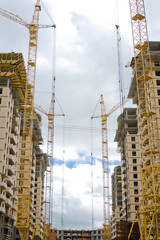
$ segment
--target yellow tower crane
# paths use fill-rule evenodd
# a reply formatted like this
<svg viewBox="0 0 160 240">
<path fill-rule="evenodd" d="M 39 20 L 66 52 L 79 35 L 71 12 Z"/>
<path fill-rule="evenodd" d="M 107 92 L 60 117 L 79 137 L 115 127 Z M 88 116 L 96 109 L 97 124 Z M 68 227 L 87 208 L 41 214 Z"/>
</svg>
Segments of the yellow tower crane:
<svg viewBox="0 0 160 240">
<path fill-rule="evenodd" d="M 101 116 L 92 116 L 91 119 L 101 117 L 101 121 L 102 139 L 102 159 L 103 179 L 103 204 L 104 216 L 103 240 L 111 240 L 111 233 L 110 214 L 110 197 L 109 178 L 109 168 L 108 149 L 108 135 L 107 130 L 108 132 L 107 123 L 107 118 L 120 107 L 130 100 L 129 99 L 125 99 L 121 102 L 115 106 L 107 113 L 106 112 L 105 106 L 103 98 L 103 96 L 102 94 L 100 99 L 101 109 Z"/>
<path fill-rule="evenodd" d="M 52 207 L 53 187 L 53 178 L 52 180 L 53 172 L 52 168 L 53 166 L 53 151 L 54 131 L 54 116 L 66 116 L 63 114 L 54 114 L 55 104 L 55 94 L 53 90 L 50 106 L 49 113 L 46 112 L 42 107 L 35 104 L 35 108 L 47 116 L 48 120 L 48 127 L 47 144 L 47 148 L 48 164 L 46 172 L 45 180 L 46 178 L 45 187 L 45 197 L 43 202 L 45 205 L 44 211 L 45 217 L 45 222 L 43 228 L 43 240 L 48 240 L 49 238 L 49 234 L 51 229 L 51 225 L 52 221 L 51 220 Z M 55 82 L 55 77 L 54 80 Z"/>
<path fill-rule="evenodd" d="M 156 109 L 155 96 L 150 53 L 148 35 L 145 11 L 144 0 L 129 0 L 131 21 L 133 41 L 134 53 L 134 60 L 136 79 L 137 87 L 138 107 L 138 111 L 139 127 L 141 144 L 142 158 L 143 165 L 141 169 L 142 187 L 142 203 L 138 210 L 136 215 L 139 224 L 140 236 L 140 240 L 160 239 L 160 146 L 158 126 L 157 116 Z M 132 231 L 133 227 L 132 226 L 129 238 L 130 238 Z"/>
<path fill-rule="evenodd" d="M 37 52 L 38 32 L 38 28 L 43 27 L 55 27 L 55 25 L 39 25 L 39 13 L 41 10 L 40 0 L 37 0 L 32 18 L 31 24 L 29 24 L 18 16 L 5 10 L 0 7 L 0 15 L 4 16 L 28 28 L 29 30 L 29 47 L 28 51 L 27 74 L 27 80 L 25 92 L 25 103 L 23 107 L 23 120 L 22 118 L 23 124 L 22 143 L 20 163 L 19 187 L 18 192 L 17 213 L 17 217 L 16 226 L 20 234 L 21 240 L 29 240 L 30 218 L 31 197 L 30 194 L 31 175 L 32 153 L 32 140 L 33 126 L 34 104 L 35 81 L 36 75 L 36 68 Z"/>
<path fill-rule="evenodd" d="M 48 114 L 42 107 L 38 106 L 35 103 L 35 108 L 47 116 L 48 120 L 48 125 L 47 144 L 47 151 L 48 163 L 45 175 L 45 180 L 46 178 L 45 185 L 45 195 L 43 203 L 44 203 L 44 214 L 45 222 L 43 228 L 43 240 L 48 240 L 49 238 L 49 234 L 51 230 L 51 210 L 52 192 L 52 182 L 53 170 L 52 172 L 53 163 L 52 158 L 53 160 L 53 150 L 54 132 L 54 118 L 55 100 L 55 95 L 53 92 L 52 95 L 49 112 Z"/>
</svg>

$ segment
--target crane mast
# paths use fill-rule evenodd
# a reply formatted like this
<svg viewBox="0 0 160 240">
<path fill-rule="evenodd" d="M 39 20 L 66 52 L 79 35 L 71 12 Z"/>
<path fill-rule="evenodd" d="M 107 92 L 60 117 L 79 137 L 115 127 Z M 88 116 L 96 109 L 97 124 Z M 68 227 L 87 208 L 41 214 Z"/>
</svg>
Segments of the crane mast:
<svg viewBox="0 0 160 240">
<path fill-rule="evenodd" d="M 52 214 L 52 208 L 51 204 L 53 199 L 52 200 L 53 194 L 53 178 L 52 180 L 53 172 L 53 150 L 54 132 L 54 118 L 55 100 L 55 76 L 53 79 L 52 94 L 52 95 L 49 112 L 47 115 L 48 115 L 48 128 L 47 147 L 48 164 L 47 168 L 46 173 L 45 179 L 46 177 L 45 192 L 45 202 L 44 200 L 45 206 L 45 222 L 43 230 L 43 236 L 44 240 L 50 239 L 49 238 L 49 233 L 51 228 L 52 222 L 52 217 L 51 212 Z"/>
<path fill-rule="evenodd" d="M 150 55 L 148 35 L 145 11 L 144 0 L 129 0 L 130 11 L 132 31 L 134 52 L 134 61 L 136 78 L 137 86 L 138 108 L 139 129 L 140 133 L 141 143 L 142 158 L 143 164 L 141 169 L 142 187 L 142 203 L 137 212 L 137 219 L 139 224 L 140 236 L 141 240 L 160 239 L 160 147 L 158 127 L 155 98 L 154 86 L 152 72 L 151 59 Z M 129 236 L 131 236 L 131 231 Z"/>
<path fill-rule="evenodd" d="M 119 25 L 114 25 L 116 26 L 117 38 L 117 45 L 118 61 L 118 70 L 119 90 L 120 98 L 120 102 L 123 101 L 124 97 L 123 88 L 123 79 L 122 68 L 122 64 L 121 49 L 121 39 L 120 34 Z M 122 113 L 122 108 L 121 111 Z"/>
<path fill-rule="evenodd" d="M 103 98 L 103 96 L 102 94 L 100 98 L 101 110 L 101 116 L 92 116 L 91 119 L 101 117 L 101 122 L 102 142 L 102 160 L 103 180 L 103 207 L 104 217 L 103 239 L 106 240 L 110 240 L 111 238 L 111 233 L 110 214 L 110 202 L 109 175 L 109 168 L 108 149 L 108 138 L 107 133 L 108 130 L 107 125 L 107 118 L 114 112 L 124 104 L 128 102 L 129 101 L 128 97 L 127 99 L 125 99 L 116 105 L 107 113 L 106 112 L 105 106 Z"/>
<path fill-rule="evenodd" d="M 33 124 L 34 102 L 35 83 L 36 69 L 37 46 L 38 34 L 39 11 L 41 10 L 40 2 L 41 1 L 37 0 L 31 24 L 29 30 L 30 35 L 29 42 L 28 60 L 27 69 L 27 80 L 25 94 L 25 102 L 23 114 L 23 120 L 22 118 L 23 123 L 22 144 L 20 162 L 20 170 L 19 185 L 18 194 L 17 213 L 17 217 L 16 226 L 20 234 L 21 240 L 25 240 L 29 239 L 30 217 L 31 198 L 30 193 L 31 176 L 32 156 L 32 140 Z"/>
<path fill-rule="evenodd" d="M 110 211 L 109 192 L 109 172 L 108 153 L 108 145 L 107 126 L 107 116 L 105 108 L 104 100 L 103 99 L 103 95 L 101 95 L 101 101 L 100 99 L 101 109 L 101 118 L 102 136 L 102 161 L 103 179 L 103 200 L 104 218 L 104 227 L 103 238 L 104 240 L 109 239 L 107 240 L 111 239 L 111 233 L 110 216 Z"/>
</svg>

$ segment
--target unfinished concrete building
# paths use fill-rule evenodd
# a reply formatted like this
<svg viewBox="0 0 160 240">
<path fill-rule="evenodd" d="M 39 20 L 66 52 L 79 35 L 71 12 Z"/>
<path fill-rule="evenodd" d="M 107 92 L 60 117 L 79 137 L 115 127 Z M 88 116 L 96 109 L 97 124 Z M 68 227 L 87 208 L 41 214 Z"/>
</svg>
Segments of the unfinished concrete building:
<svg viewBox="0 0 160 240">
<path fill-rule="evenodd" d="M 152 67 L 153 80 L 155 92 L 155 100 L 157 112 L 159 129 L 160 127 L 160 42 L 155 42 L 155 41 L 153 42 L 149 42 L 150 51 Z M 137 104 L 137 95 L 136 78 L 134 66 L 134 59 L 132 59 L 131 64 L 133 71 L 132 75 L 133 74 L 129 91 L 128 98 L 132 98 L 134 104 Z"/>
<path fill-rule="evenodd" d="M 21 144 L 21 130 L 23 126 L 23 120 L 22 122 L 24 100 L 25 96 L 26 74 L 23 57 L 21 53 L 1 53 L 0 56 L 0 240 L 13 239 L 19 239 L 19 235 L 14 227 L 16 219 L 17 205 L 17 199 L 19 180 L 19 176 L 20 164 L 19 164 Z M 41 128 L 41 116 L 35 112 L 33 132 L 33 155 L 31 171 L 31 193 L 32 198 L 31 209 L 31 233 L 33 230 L 33 224 L 36 224 L 36 219 L 40 221 L 37 226 L 42 232 L 43 212 L 42 200 L 44 192 L 43 193 L 44 183 L 43 185 L 44 174 L 47 164 L 47 156 L 43 154 L 40 145 L 42 141 Z M 38 191 L 42 194 L 37 194 L 35 190 L 36 183 L 39 190 Z M 37 210 L 41 217 L 40 219 L 38 214 L 36 218 L 36 212 Z M 34 202 L 34 196 L 36 196 L 36 205 Z M 39 180 L 36 181 L 37 175 Z"/>
<path fill-rule="evenodd" d="M 17 207 L 16 205 L 17 197 L 15 193 L 16 181 L 17 160 L 18 154 L 18 149 L 21 117 L 20 116 L 20 103 L 23 103 L 24 97 L 24 92 L 23 90 L 25 85 L 26 77 L 23 59 L 22 54 L 8 53 L 9 54 L 2 53 L 4 54 L 0 54 L 0 240 L 8 239 L 12 239 L 13 235 L 13 226 L 16 219 L 16 215 Z"/>
<path fill-rule="evenodd" d="M 36 227 L 43 236 L 43 227 L 45 219 L 44 218 L 44 206 L 43 202 L 44 198 L 44 177 L 48 162 L 48 158 L 46 153 L 45 155 L 40 148 L 39 151 L 36 151 L 36 167 L 35 172 L 36 170 L 35 179 L 35 186 L 34 197 L 34 201 L 35 213 L 34 211 L 35 218 L 34 223 Z"/>
<path fill-rule="evenodd" d="M 122 189 L 121 172 L 121 166 L 116 166 L 114 169 L 114 171 L 111 178 L 112 184 L 112 217 L 111 221 L 112 235 L 112 239 L 114 239 L 116 238 L 117 228 L 117 222 L 120 222 L 120 218 L 122 214 L 121 212 L 122 206 Z"/>
<path fill-rule="evenodd" d="M 119 116 L 117 120 L 118 124 L 118 128 L 116 132 L 115 140 L 118 144 L 120 150 L 121 156 L 121 167 L 122 189 L 122 204 L 121 215 L 120 219 L 126 227 L 122 227 L 124 226 L 119 227 L 120 231 L 124 228 L 126 229 L 124 239 L 126 239 L 129 232 L 130 227 L 135 217 L 135 213 L 139 206 L 141 197 L 141 175 L 140 173 L 141 163 L 140 144 L 138 131 L 137 110 L 136 108 L 124 108 L 123 113 Z M 135 224 L 135 231 L 138 231 Z"/>
<path fill-rule="evenodd" d="M 102 240 L 103 238 L 103 229 L 89 230 L 81 229 L 83 230 L 75 230 L 71 229 L 65 230 L 57 230 L 59 229 L 53 231 L 56 233 L 56 239 L 63 240 Z"/>
</svg>

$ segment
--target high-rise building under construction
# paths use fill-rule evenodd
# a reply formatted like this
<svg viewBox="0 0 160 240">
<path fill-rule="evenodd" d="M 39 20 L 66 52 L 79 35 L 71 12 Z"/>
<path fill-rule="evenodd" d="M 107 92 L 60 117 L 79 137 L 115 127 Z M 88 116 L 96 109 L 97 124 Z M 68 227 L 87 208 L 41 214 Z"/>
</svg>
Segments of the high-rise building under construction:
<svg viewBox="0 0 160 240">
<path fill-rule="evenodd" d="M 0 240 L 8 239 L 10 240 L 15 239 L 19 239 L 19 237 L 14 230 L 16 220 L 18 187 L 20 178 L 20 164 L 19 164 L 21 144 L 21 132 L 23 124 L 23 109 L 24 103 L 26 82 L 27 80 L 23 57 L 21 53 L 1 53 L 0 56 Z M 38 230 L 42 233 L 43 220 L 43 205 L 44 183 L 44 174 L 47 164 L 47 157 L 40 148 L 40 144 L 42 140 L 41 131 L 41 116 L 35 112 L 33 131 L 33 148 L 31 172 L 31 212 L 30 210 L 31 218 L 30 234 L 33 232 L 33 224 L 35 224 Z"/>
</svg>

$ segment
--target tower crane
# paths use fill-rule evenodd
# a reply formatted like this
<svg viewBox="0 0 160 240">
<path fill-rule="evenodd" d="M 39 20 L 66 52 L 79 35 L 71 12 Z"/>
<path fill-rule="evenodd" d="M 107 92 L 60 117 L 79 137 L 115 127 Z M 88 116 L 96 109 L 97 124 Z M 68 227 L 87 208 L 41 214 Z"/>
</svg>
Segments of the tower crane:
<svg viewBox="0 0 160 240">
<path fill-rule="evenodd" d="M 51 215 L 52 211 L 51 206 L 52 200 L 53 182 L 52 184 L 53 168 L 53 151 L 54 131 L 54 116 L 66 116 L 63 114 L 56 114 L 54 113 L 55 105 L 55 95 L 54 88 L 53 86 L 52 96 L 51 100 L 50 105 L 49 113 L 46 112 L 42 107 L 35 104 L 35 108 L 47 116 L 48 120 L 48 127 L 47 144 L 47 148 L 48 164 L 46 172 L 45 180 L 46 178 L 45 187 L 45 198 L 43 202 L 45 205 L 45 212 L 44 210 L 45 216 L 45 223 L 43 227 L 43 240 L 48 240 L 49 238 L 49 234 L 51 227 L 52 221 L 52 217 Z M 53 81 L 55 82 L 55 76 Z M 55 84 L 52 85 L 54 86 Z"/>
<path fill-rule="evenodd" d="M 121 102 L 115 106 L 107 113 L 106 112 L 105 106 L 103 98 L 103 96 L 102 94 L 100 99 L 101 109 L 101 116 L 92 116 L 91 119 L 101 117 L 101 121 L 102 141 L 102 159 L 103 179 L 103 202 L 104 218 L 103 239 L 106 240 L 111 240 L 111 233 L 110 214 L 110 210 L 109 187 L 109 168 L 108 149 L 108 141 L 107 130 L 108 132 L 107 123 L 107 118 L 120 107 L 124 104 L 129 101 L 129 99 L 125 99 Z"/>
<path fill-rule="evenodd" d="M 31 23 L 29 24 L 20 17 L 1 8 L 0 9 L 0 15 L 4 16 L 28 28 L 29 30 L 29 47 L 28 51 L 27 74 L 27 80 L 25 92 L 25 103 L 23 107 L 23 126 L 21 151 L 20 164 L 19 186 L 18 191 L 17 214 L 16 226 L 20 234 L 21 240 L 29 240 L 30 218 L 31 197 L 30 195 L 31 175 L 32 153 L 32 141 L 33 125 L 34 103 L 35 82 L 36 74 L 37 47 L 38 39 L 38 28 L 43 27 L 55 27 L 55 25 L 45 25 L 39 26 L 39 13 L 41 10 L 40 0 L 37 0 L 35 6 L 34 12 L 33 14 Z"/>
<path fill-rule="evenodd" d="M 54 132 L 54 112 L 55 106 L 54 108 L 55 102 L 55 95 L 53 91 L 50 106 L 49 113 L 47 113 L 44 109 L 39 106 L 35 105 L 35 108 L 47 116 L 48 120 L 48 125 L 47 144 L 47 149 L 48 165 L 46 171 L 45 180 L 45 197 L 43 202 L 45 206 L 44 209 L 44 214 L 45 222 L 43 228 L 43 240 L 48 240 L 51 227 L 51 210 L 52 192 L 52 187 L 53 165 L 53 150 Z"/>
<path fill-rule="evenodd" d="M 130 11 L 132 32 L 133 43 L 134 53 L 134 62 L 136 81 L 137 86 L 138 108 L 138 114 L 140 137 L 141 144 L 142 160 L 143 164 L 141 169 L 142 187 L 142 203 L 137 212 L 136 216 L 138 221 L 140 233 L 140 239 L 143 240 L 156 239 L 160 239 L 160 146 L 158 124 L 156 109 L 154 86 L 152 72 L 151 59 L 149 45 L 147 26 L 145 10 L 144 0 L 129 0 Z M 130 238 L 132 232 L 133 226 L 132 226 L 129 237 Z"/>
</svg>

